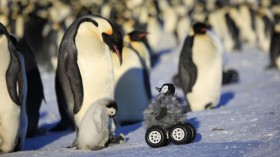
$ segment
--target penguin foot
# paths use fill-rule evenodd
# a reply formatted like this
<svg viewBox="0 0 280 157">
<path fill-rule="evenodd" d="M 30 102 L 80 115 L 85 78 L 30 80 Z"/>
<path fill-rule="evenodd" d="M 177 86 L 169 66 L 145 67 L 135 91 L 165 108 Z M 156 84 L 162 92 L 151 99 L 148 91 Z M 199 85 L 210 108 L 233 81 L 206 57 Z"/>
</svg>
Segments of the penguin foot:
<svg viewBox="0 0 280 157">
<path fill-rule="evenodd" d="M 271 65 L 270 63 L 267 67 L 266 65 L 265 71 L 266 70 L 276 69 L 277 68 L 276 65 L 271 63 Z"/>
<path fill-rule="evenodd" d="M 71 125 L 71 124 L 60 121 L 56 126 L 49 130 L 51 132 L 57 132 L 64 131 L 70 128 L 72 128 L 70 129 L 74 131 L 74 126 Z"/>
<path fill-rule="evenodd" d="M 237 71 L 233 69 L 230 69 L 226 71 L 223 71 L 222 81 L 222 85 L 225 85 L 238 82 L 239 78 L 239 75 Z"/>
<path fill-rule="evenodd" d="M 113 145 L 126 143 L 126 140 L 124 134 L 120 133 L 122 134 L 119 134 L 119 135 L 115 137 L 111 137 L 105 145 L 105 146 L 109 146 Z"/>
<path fill-rule="evenodd" d="M 27 138 L 31 138 L 36 136 L 40 136 L 46 134 L 47 130 L 46 128 L 37 128 L 37 129 L 31 132 L 28 132 L 26 136 Z"/>
</svg>

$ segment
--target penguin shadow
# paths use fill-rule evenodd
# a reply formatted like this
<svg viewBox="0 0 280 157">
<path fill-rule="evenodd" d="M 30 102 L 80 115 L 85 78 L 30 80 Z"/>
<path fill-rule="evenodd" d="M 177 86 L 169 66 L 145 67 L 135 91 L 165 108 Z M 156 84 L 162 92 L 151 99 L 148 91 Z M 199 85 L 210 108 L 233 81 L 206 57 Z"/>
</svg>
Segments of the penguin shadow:
<svg viewBox="0 0 280 157">
<path fill-rule="evenodd" d="M 55 123 L 51 123 L 53 124 L 45 124 L 41 126 L 40 126 L 39 130 L 40 129 L 46 130 L 43 134 L 35 136 L 30 138 L 26 138 L 25 143 L 24 150 L 36 150 L 41 148 L 49 144 L 54 142 L 54 141 L 58 140 L 62 137 L 67 135 L 73 133 L 73 132 L 74 131 L 69 129 L 61 132 L 52 132 L 46 131 L 49 129 L 55 126 Z"/>
<path fill-rule="evenodd" d="M 218 108 L 225 106 L 226 105 L 227 105 L 230 100 L 234 98 L 234 93 L 232 92 L 226 92 L 221 95 L 219 104 L 215 107 Z"/>
<path fill-rule="evenodd" d="M 159 52 L 157 53 L 159 54 L 155 54 L 151 56 L 151 64 L 152 68 L 156 67 L 160 62 L 162 55 L 168 54 L 168 53 L 172 52 L 172 49 L 165 49 L 167 50 L 163 50 Z"/>
<path fill-rule="evenodd" d="M 192 124 L 195 128 L 197 131 L 200 126 L 200 124 L 198 120 L 196 119 L 198 118 L 193 117 L 195 118 L 192 118 L 188 119 L 188 123 Z M 193 142 L 194 143 L 201 141 L 202 137 L 201 134 L 196 131 L 196 136 Z"/>
<path fill-rule="evenodd" d="M 69 130 L 61 132 L 54 133 L 56 132 L 49 132 L 43 136 L 38 136 L 31 138 L 26 139 L 25 143 L 24 150 L 36 150 L 41 148 L 51 143 L 52 143 L 57 140 L 64 136 L 65 136 L 73 132 L 72 130 Z"/>
</svg>

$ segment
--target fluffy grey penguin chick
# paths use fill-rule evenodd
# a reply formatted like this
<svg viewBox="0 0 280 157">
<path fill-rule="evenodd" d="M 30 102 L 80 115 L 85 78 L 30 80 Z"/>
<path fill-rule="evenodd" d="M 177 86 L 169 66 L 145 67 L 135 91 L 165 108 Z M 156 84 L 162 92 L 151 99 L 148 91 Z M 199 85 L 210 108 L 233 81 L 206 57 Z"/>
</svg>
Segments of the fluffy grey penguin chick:
<svg viewBox="0 0 280 157">
<path fill-rule="evenodd" d="M 107 98 L 103 98 L 91 104 L 90 108 L 88 109 L 83 118 L 80 125 L 78 137 L 77 136 L 78 146 L 77 144 L 78 149 L 93 150 L 97 150 L 101 149 L 106 146 L 111 134 L 110 131 L 111 124 L 110 123 L 112 119 L 111 118 L 115 116 L 117 111 L 117 105 L 115 101 L 111 99 Z"/>
<path fill-rule="evenodd" d="M 173 125 L 179 123 L 185 123 L 187 116 L 187 114 L 183 112 L 183 106 L 180 99 L 174 94 L 169 94 L 167 95 L 163 93 L 160 93 L 156 98 L 152 100 L 144 112 L 144 123 L 147 128 L 149 128 L 152 126 L 160 126 L 166 129 L 167 129 Z"/>
</svg>

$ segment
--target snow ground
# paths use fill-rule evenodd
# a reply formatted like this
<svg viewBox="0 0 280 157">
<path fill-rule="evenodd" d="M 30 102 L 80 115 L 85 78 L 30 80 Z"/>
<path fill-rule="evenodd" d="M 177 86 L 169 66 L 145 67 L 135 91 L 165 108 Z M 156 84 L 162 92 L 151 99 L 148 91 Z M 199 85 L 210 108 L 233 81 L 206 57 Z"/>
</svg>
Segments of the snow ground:
<svg viewBox="0 0 280 157">
<path fill-rule="evenodd" d="M 171 143 L 165 147 L 155 149 L 148 146 L 145 142 L 144 136 L 146 129 L 141 123 L 117 129 L 117 133 L 123 132 L 128 140 L 127 143 L 113 146 L 97 151 L 88 151 L 76 150 L 65 148 L 71 144 L 74 138 L 74 133 L 70 131 L 66 131 L 58 133 L 53 133 L 49 132 L 43 136 L 39 136 L 26 140 L 25 149 L 24 151 L 6 154 L 2 157 L 32 157 L 44 157 L 57 156 L 61 157 L 72 156 L 79 156 L 83 157 L 92 156 L 121 156 L 119 157 L 131 156 L 213 156 L 217 157 L 222 156 L 272 156 L 276 157 L 280 156 L 280 132 L 280 112 L 279 108 L 280 96 L 280 72 L 276 70 L 265 70 L 265 66 L 268 65 L 268 56 L 253 47 L 245 47 L 242 52 L 229 53 L 227 67 L 239 70 L 240 81 L 236 84 L 227 85 L 222 87 L 222 92 L 220 106 L 216 109 L 189 113 L 188 121 L 196 127 L 197 131 L 197 137 L 193 143 L 185 145 L 174 145 Z M 40 126 L 47 128 L 54 126 L 59 121 L 59 115 L 57 110 L 56 101 L 54 90 L 54 74 L 42 73 L 44 84 L 47 104 L 43 104 L 41 110 Z M 156 93 L 155 87 L 171 81 L 171 77 L 177 72 L 178 52 L 175 51 L 163 54 L 159 63 L 153 70 L 151 74 L 151 85 L 154 96 Z M 182 97 L 182 91 L 177 87 L 177 94 Z"/>
</svg>

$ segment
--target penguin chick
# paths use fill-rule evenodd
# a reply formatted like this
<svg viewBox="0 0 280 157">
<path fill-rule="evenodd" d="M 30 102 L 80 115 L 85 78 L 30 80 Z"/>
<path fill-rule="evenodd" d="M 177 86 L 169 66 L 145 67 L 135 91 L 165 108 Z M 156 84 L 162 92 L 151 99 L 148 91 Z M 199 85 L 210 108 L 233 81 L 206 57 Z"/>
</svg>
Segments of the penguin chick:
<svg viewBox="0 0 280 157">
<path fill-rule="evenodd" d="M 77 140 L 78 144 L 78 149 L 93 150 L 98 150 L 104 148 L 108 140 L 109 140 L 110 132 L 109 124 L 110 118 L 112 118 L 115 116 L 118 109 L 116 102 L 114 100 L 107 98 L 102 98 L 91 104 L 89 108 L 85 114 L 82 120 L 80 125 L 79 132 Z"/>
</svg>

